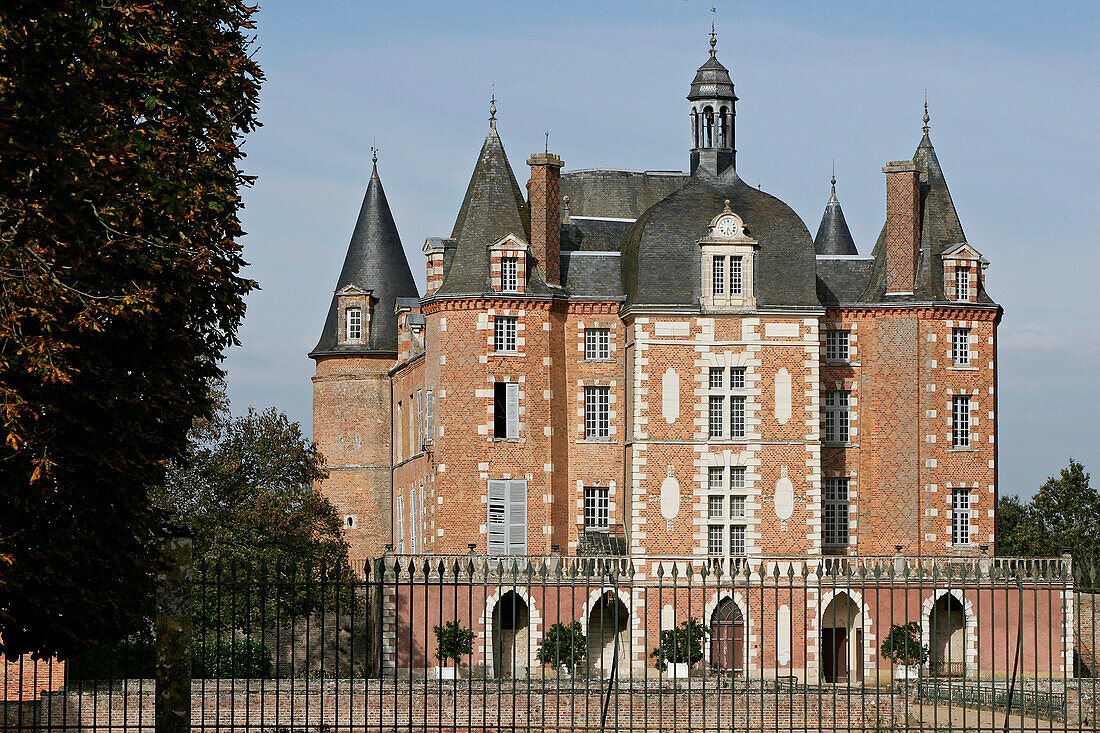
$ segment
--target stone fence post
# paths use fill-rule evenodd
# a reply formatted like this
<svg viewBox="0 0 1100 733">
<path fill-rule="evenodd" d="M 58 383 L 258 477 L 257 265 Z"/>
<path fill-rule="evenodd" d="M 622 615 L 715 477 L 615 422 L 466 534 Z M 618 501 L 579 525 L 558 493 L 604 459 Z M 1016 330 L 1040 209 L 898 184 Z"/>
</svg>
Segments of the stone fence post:
<svg viewBox="0 0 1100 733">
<path fill-rule="evenodd" d="M 155 733 L 190 733 L 191 723 L 192 566 L 192 539 L 188 528 L 171 525 L 167 530 L 162 551 L 163 566 L 157 575 L 155 637 Z"/>
</svg>

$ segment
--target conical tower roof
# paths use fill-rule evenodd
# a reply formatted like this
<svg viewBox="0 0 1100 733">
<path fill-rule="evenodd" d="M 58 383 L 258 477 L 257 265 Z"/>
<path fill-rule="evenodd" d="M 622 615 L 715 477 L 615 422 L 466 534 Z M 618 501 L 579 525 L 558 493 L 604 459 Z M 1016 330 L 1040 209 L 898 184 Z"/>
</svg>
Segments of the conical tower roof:
<svg viewBox="0 0 1100 733">
<path fill-rule="evenodd" d="M 509 233 L 529 239 L 529 212 L 519 185 L 515 177 L 492 119 L 491 124 L 472 175 L 452 232 L 456 250 L 437 295 L 478 294 L 491 291 L 489 246 Z M 528 292 L 532 292 L 537 283 L 528 281 Z"/>
<path fill-rule="evenodd" d="M 309 356 L 344 354 L 397 353 L 397 319 L 394 311 L 396 298 L 419 296 L 380 178 L 376 160 L 336 287 L 337 292 L 350 285 L 371 292 L 373 305 L 369 329 L 369 340 L 364 344 L 340 345 L 338 338 L 338 299 L 333 296 L 320 340 Z"/>
<path fill-rule="evenodd" d="M 836 195 L 835 176 L 831 180 L 832 190 L 814 241 L 816 255 L 857 255 L 858 251 L 845 220 L 844 215 Z"/>
</svg>

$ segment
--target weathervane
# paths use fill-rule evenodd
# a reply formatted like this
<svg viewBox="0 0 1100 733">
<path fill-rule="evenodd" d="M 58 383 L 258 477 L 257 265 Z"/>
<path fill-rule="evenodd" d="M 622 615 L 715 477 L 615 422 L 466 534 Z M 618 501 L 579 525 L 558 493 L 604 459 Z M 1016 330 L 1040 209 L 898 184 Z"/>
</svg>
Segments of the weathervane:
<svg viewBox="0 0 1100 733">
<path fill-rule="evenodd" d="M 711 14 L 712 12 L 712 28 L 710 34 L 710 52 L 711 56 L 714 56 L 716 52 L 715 48 L 717 43 L 716 38 L 715 22 L 716 8 L 712 3 Z"/>
<path fill-rule="evenodd" d="M 495 97 L 495 83 L 491 85 L 490 113 L 490 128 L 495 130 L 496 120 L 495 116 L 496 112 Z"/>
<path fill-rule="evenodd" d="M 924 124 L 922 129 L 926 135 L 929 131 L 929 125 L 930 117 L 928 113 L 927 90 L 925 88 L 924 99 L 924 113 L 922 119 Z"/>
<path fill-rule="evenodd" d="M 544 153 L 548 153 L 548 144 L 549 132 L 548 129 L 545 133 L 545 140 Z"/>
<path fill-rule="evenodd" d="M 378 152 L 379 150 L 376 145 L 376 138 L 374 139 L 374 143 L 370 149 L 372 153 L 372 163 L 376 165 L 378 158 Z"/>
</svg>

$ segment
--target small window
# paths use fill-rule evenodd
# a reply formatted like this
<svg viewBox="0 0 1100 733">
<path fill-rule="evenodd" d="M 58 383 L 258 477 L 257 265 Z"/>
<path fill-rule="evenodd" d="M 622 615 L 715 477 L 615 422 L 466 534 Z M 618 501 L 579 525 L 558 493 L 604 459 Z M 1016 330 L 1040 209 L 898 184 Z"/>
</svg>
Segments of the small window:
<svg viewBox="0 0 1100 733">
<path fill-rule="evenodd" d="M 610 437 L 609 402 L 609 387 L 585 387 L 585 438 L 603 439 Z"/>
<path fill-rule="evenodd" d="M 730 438 L 741 438 L 745 437 L 746 429 L 746 423 L 745 410 L 746 398 L 741 396 L 732 396 L 730 399 Z"/>
<path fill-rule="evenodd" d="M 746 497 L 741 495 L 730 496 L 730 518 L 742 518 L 746 516 Z"/>
<path fill-rule="evenodd" d="M 952 544 L 957 545 L 970 545 L 970 490 L 966 488 L 953 488 L 952 493 Z"/>
<path fill-rule="evenodd" d="M 725 369 L 722 367 L 711 367 L 709 370 L 708 380 L 709 388 L 713 390 L 720 389 L 724 389 L 725 383 Z"/>
<path fill-rule="evenodd" d="M 584 523 L 586 530 L 607 531 L 609 527 L 609 487 L 590 486 L 584 488 Z"/>
<path fill-rule="evenodd" d="M 724 555 L 724 525 L 708 525 L 708 554 L 713 555 Z"/>
<path fill-rule="evenodd" d="M 746 484 L 745 480 L 746 474 L 746 467 L 732 467 L 730 470 L 730 489 L 738 489 L 745 488 Z"/>
<path fill-rule="evenodd" d="M 956 266 L 955 275 L 955 301 L 968 301 L 970 297 L 969 268 L 965 266 Z"/>
<path fill-rule="evenodd" d="M 849 349 L 850 331 L 846 330 L 826 330 L 826 360 L 834 362 L 845 362 L 849 361 Z"/>
<path fill-rule="evenodd" d="M 501 291 L 513 292 L 518 290 L 518 262 L 517 258 L 511 257 L 506 257 L 501 259 Z"/>
<path fill-rule="evenodd" d="M 346 309 L 346 337 L 348 341 L 362 341 L 362 310 L 358 307 L 350 307 Z"/>
<path fill-rule="evenodd" d="M 724 509 L 725 497 L 720 495 L 710 495 L 708 498 L 708 513 L 707 515 L 709 519 L 722 519 L 724 514 Z"/>
<path fill-rule="evenodd" d="M 494 386 L 494 437 L 501 439 L 515 439 L 519 437 L 519 384 L 515 383 L 496 382 Z"/>
<path fill-rule="evenodd" d="M 349 514 L 344 516 L 344 529 L 357 529 L 357 515 Z"/>
<path fill-rule="evenodd" d="M 610 358 L 610 331 L 606 328 L 586 328 L 584 334 L 584 350 L 586 360 L 606 360 Z"/>
<path fill-rule="evenodd" d="M 712 295 L 719 296 L 725 295 L 725 272 L 726 256 L 714 256 L 712 259 Z"/>
<path fill-rule="evenodd" d="M 955 448 L 969 448 L 971 443 L 970 428 L 970 396 L 954 395 L 952 399 L 952 443 Z"/>
<path fill-rule="evenodd" d="M 736 367 L 731 368 L 730 377 L 730 389 L 736 390 L 745 388 L 746 368 L 744 367 Z"/>
<path fill-rule="evenodd" d="M 709 438 L 714 439 L 722 439 L 724 436 L 724 408 L 725 398 L 721 396 L 710 396 L 709 401 Z"/>
<path fill-rule="evenodd" d="M 824 479 L 823 521 L 824 535 L 823 539 L 826 546 L 847 546 L 849 539 L 849 479 L 845 477 L 829 478 Z"/>
<path fill-rule="evenodd" d="M 517 348 L 517 325 L 518 319 L 513 316 L 495 316 L 494 321 L 494 350 L 497 352 L 516 352 Z"/>
<path fill-rule="evenodd" d="M 730 528 L 730 554 L 735 556 L 746 555 L 746 529 L 745 525 L 732 525 Z"/>
<path fill-rule="evenodd" d="M 953 328 L 952 333 L 952 360 L 954 366 L 970 366 L 970 328 Z"/>
<path fill-rule="evenodd" d="M 735 256 L 730 258 L 730 295 L 743 295 L 743 290 L 742 264 L 743 259 L 741 256 Z"/>
<path fill-rule="evenodd" d="M 849 392 L 840 390 L 830 390 L 826 392 L 825 407 L 825 434 L 824 439 L 826 443 L 847 443 L 849 439 Z"/>
<path fill-rule="evenodd" d="M 708 468 L 708 489 L 712 491 L 721 491 L 724 487 L 724 468 L 712 466 Z"/>
</svg>

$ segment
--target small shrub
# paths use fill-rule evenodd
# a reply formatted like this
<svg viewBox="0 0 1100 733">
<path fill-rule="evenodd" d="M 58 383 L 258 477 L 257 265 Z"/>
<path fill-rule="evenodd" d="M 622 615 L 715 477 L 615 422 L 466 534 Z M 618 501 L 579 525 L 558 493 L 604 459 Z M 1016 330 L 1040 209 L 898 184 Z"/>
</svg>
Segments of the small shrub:
<svg viewBox="0 0 1100 733">
<path fill-rule="evenodd" d="M 668 664 L 679 663 L 686 663 L 690 667 L 703 658 L 702 640 L 710 631 L 709 627 L 703 626 L 695 617 L 690 617 L 676 628 L 661 631 L 659 646 L 651 652 L 651 657 L 656 659 L 656 668 L 663 671 Z"/>
<path fill-rule="evenodd" d="M 887 637 L 880 646 L 880 655 L 884 658 L 900 665 L 912 665 L 923 664 L 928 658 L 928 647 L 921 643 L 921 628 L 919 623 L 915 622 L 904 624 L 893 624 Z"/>
<path fill-rule="evenodd" d="M 192 652 L 192 676 L 198 678 L 270 678 L 272 671 L 272 650 L 264 644 L 251 639 L 224 638 L 195 642 Z"/>
<path fill-rule="evenodd" d="M 465 628 L 456 620 L 452 620 L 441 626 L 437 625 L 433 628 L 437 642 L 437 648 L 435 654 L 436 659 L 446 666 L 449 659 L 453 659 L 456 666 L 460 664 L 462 655 L 471 654 L 474 634 L 472 630 Z"/>
<path fill-rule="evenodd" d="M 570 624 L 555 623 L 548 630 L 539 644 L 536 654 L 536 658 L 542 665 L 549 665 L 555 668 L 562 666 L 572 670 L 586 658 L 587 646 L 587 641 L 579 622 L 574 621 Z"/>
</svg>

